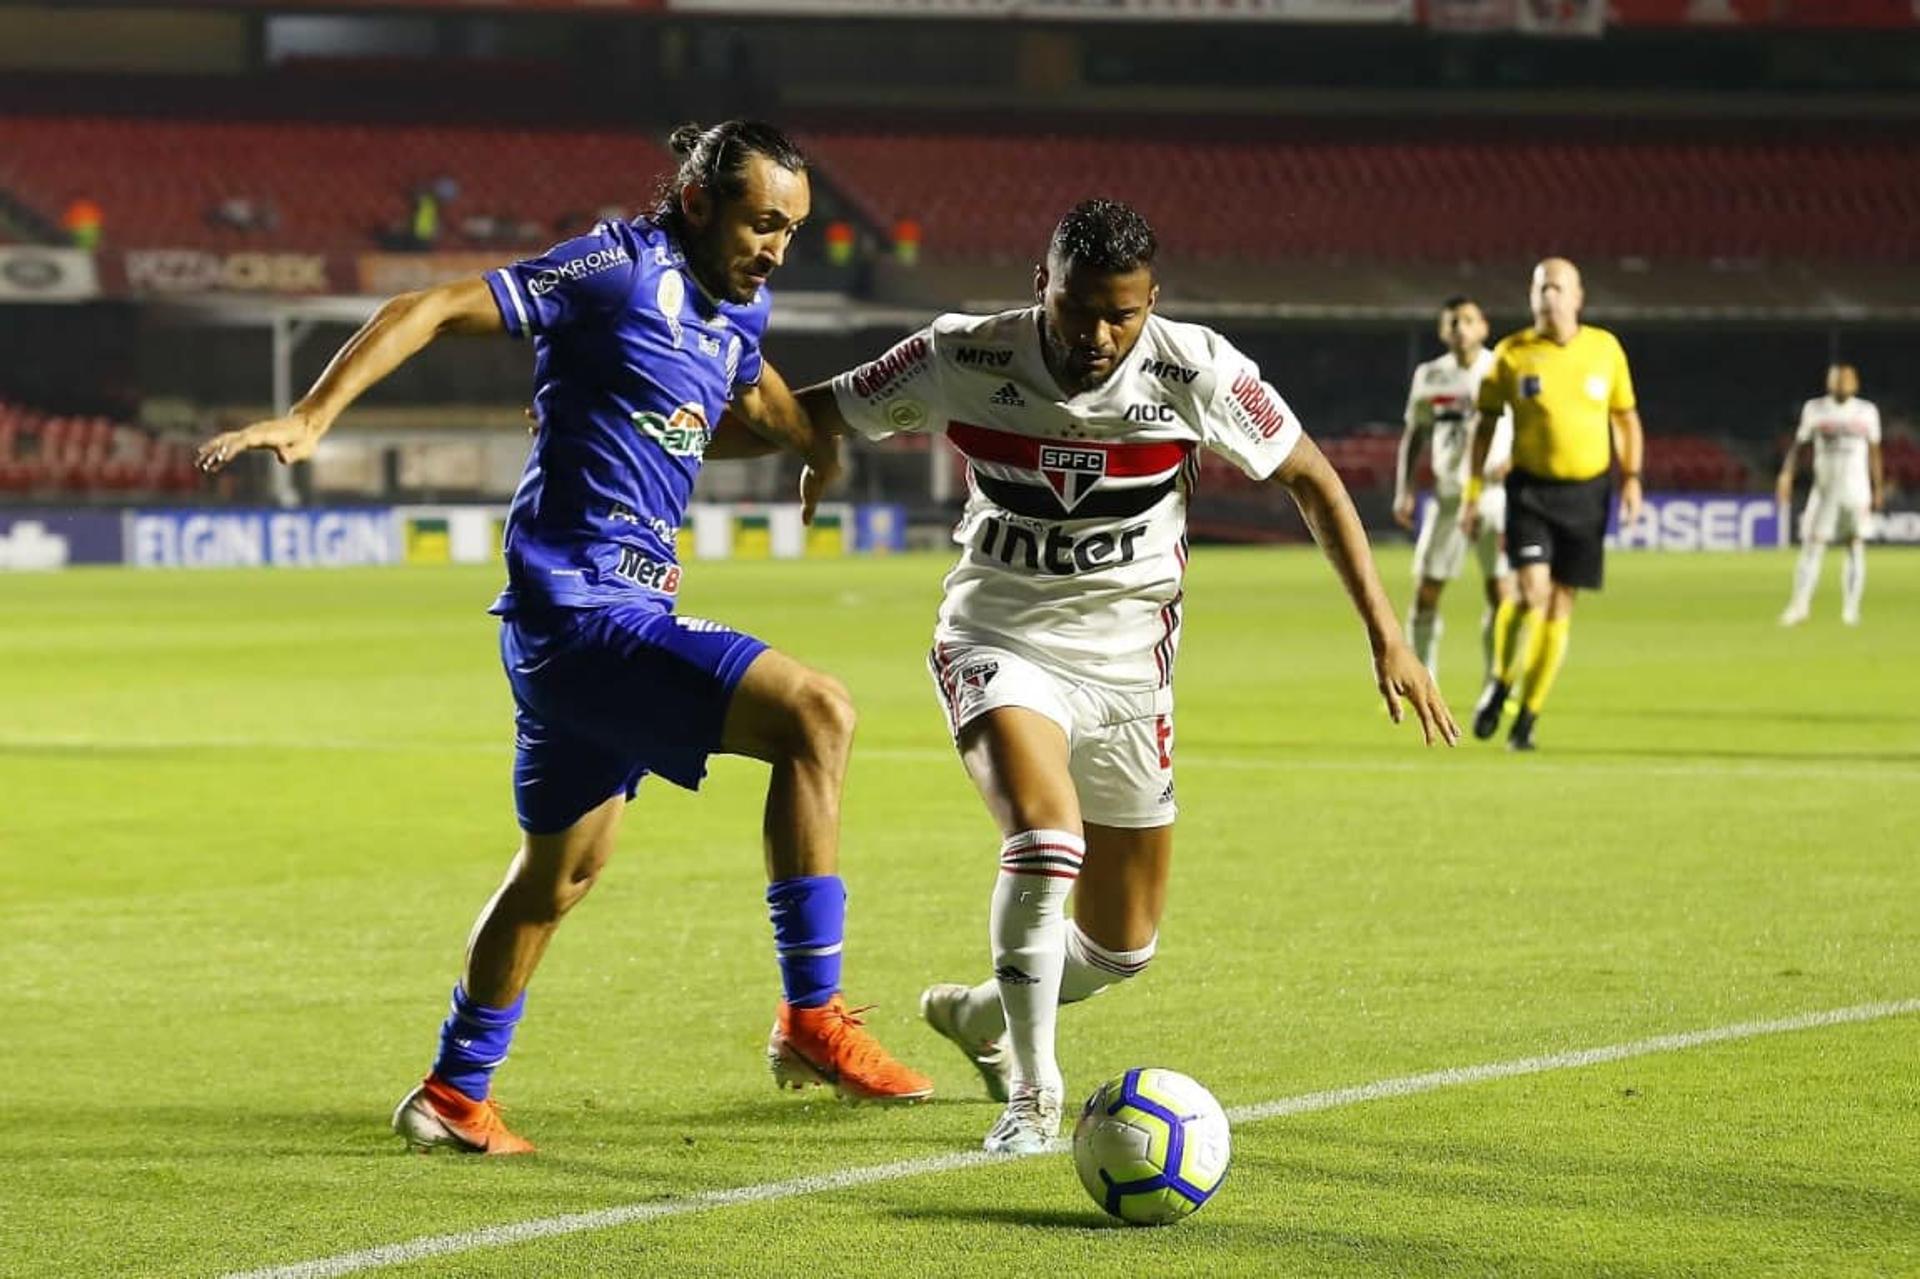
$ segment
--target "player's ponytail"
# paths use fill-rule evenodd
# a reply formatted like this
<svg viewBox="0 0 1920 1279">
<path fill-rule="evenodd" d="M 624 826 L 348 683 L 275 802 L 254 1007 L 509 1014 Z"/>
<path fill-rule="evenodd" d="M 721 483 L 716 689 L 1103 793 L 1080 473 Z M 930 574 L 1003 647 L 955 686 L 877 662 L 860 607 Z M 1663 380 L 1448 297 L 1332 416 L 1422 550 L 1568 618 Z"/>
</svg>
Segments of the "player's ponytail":
<svg viewBox="0 0 1920 1279">
<path fill-rule="evenodd" d="M 689 122 L 678 126 L 669 134 L 668 147 L 675 157 L 683 162 L 694 150 L 705 131 L 701 125 Z"/>
<path fill-rule="evenodd" d="M 758 153 L 791 172 L 804 171 L 807 163 L 803 154 L 780 130 L 765 122 L 734 119 L 707 128 L 691 122 L 679 125 L 668 135 L 668 147 L 678 161 L 676 170 L 663 180 L 655 200 L 655 218 L 679 231 L 685 212 L 681 206 L 681 194 L 690 184 L 704 187 L 718 202 L 737 197 L 743 192 L 747 164 L 751 156 Z"/>
</svg>

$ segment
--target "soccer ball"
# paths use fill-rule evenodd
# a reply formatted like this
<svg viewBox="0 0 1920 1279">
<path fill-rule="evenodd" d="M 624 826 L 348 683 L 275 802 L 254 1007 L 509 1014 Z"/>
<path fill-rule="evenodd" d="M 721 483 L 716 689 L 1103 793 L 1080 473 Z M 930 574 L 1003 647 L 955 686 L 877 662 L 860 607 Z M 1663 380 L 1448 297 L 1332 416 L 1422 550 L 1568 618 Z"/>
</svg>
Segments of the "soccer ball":
<svg viewBox="0 0 1920 1279">
<path fill-rule="evenodd" d="M 1167 1069 L 1135 1068 L 1101 1086 L 1085 1103 L 1073 1134 L 1073 1152 L 1078 1175 L 1090 1195 L 1107 1213 L 1133 1224 L 1166 1225 L 1192 1214 L 1215 1194 L 1225 1178 L 1230 1156 L 1229 1125 L 1221 1106 L 1203 1086 L 1185 1075 Z"/>
</svg>

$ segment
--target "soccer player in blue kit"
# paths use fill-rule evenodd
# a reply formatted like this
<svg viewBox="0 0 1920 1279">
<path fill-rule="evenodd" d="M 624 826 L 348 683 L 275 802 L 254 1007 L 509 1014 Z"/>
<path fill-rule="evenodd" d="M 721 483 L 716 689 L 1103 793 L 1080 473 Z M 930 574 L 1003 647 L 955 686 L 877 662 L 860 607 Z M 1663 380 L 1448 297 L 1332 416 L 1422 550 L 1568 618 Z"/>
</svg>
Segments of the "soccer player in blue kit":
<svg viewBox="0 0 1920 1279">
<path fill-rule="evenodd" d="M 501 617 L 501 654 L 516 703 L 515 797 L 524 842 L 475 926 L 430 1075 L 401 1102 L 392 1123 L 412 1146 L 491 1154 L 527 1153 L 534 1147 L 503 1124 L 489 1087 L 523 1011 L 526 986 L 561 918 L 586 894 L 610 857 L 623 810 L 648 772 L 696 789 L 712 752 L 749 756 L 772 765 L 764 821 L 767 897 L 784 991 L 767 1051 L 778 1084 L 826 1084 L 857 1100 L 913 1101 L 931 1095 L 931 1081 L 889 1056 L 848 1008 L 839 990 L 846 895 L 837 871 L 839 803 L 855 718 L 840 683 L 720 623 L 676 615 L 676 534 L 697 471 L 724 410 L 764 439 L 793 440 L 798 404 L 759 349 L 771 305 L 765 286 L 811 204 L 804 157 L 771 125 L 734 120 L 705 130 L 685 125 L 671 139 L 680 164 L 652 213 L 632 221 L 609 221 L 535 259 L 387 302 L 349 342 L 287 416 L 219 435 L 200 448 L 200 466 L 211 474 L 248 449 L 271 450 L 283 464 L 301 460 L 357 396 L 442 334 L 505 334 L 534 343 L 537 435 L 508 519 L 505 542 L 508 583 L 490 610 Z M 802 482 L 809 507 L 838 464 L 824 455 Z"/>
</svg>

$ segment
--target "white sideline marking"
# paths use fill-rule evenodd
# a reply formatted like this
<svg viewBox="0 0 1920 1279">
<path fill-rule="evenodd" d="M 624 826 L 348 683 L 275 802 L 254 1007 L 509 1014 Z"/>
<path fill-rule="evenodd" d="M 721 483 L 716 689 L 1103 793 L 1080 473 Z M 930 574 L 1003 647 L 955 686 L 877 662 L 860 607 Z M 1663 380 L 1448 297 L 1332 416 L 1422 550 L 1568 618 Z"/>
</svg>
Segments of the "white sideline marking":
<svg viewBox="0 0 1920 1279">
<path fill-rule="evenodd" d="M 229 1274 L 225 1279 L 320 1279 L 484 1248 L 507 1246 L 550 1237 L 603 1230 L 664 1218 L 825 1193 L 872 1184 L 965 1169 L 1033 1156 L 993 1155 L 974 1150 L 700 1193 L 679 1199 L 640 1203 L 416 1239 L 314 1260 Z M 1226 1114 L 1237 1125 L 1508 1078 L 1572 1069 L 1725 1042 L 1920 1013 L 1920 998 L 1854 1006 L 1652 1037 L 1613 1045 L 1440 1070 L 1232 1108 Z"/>
<path fill-rule="evenodd" d="M 1247 772 L 1416 773 L 1446 768 L 1483 767 L 1523 769 L 1532 774 L 1616 774 L 1653 777 L 1745 777 L 1808 780 L 1882 781 L 1920 775 L 1920 769 L 1903 761 L 1849 760 L 1842 764 L 1822 764 L 1818 752 L 1801 757 L 1807 762 L 1715 762 L 1710 750 L 1700 762 L 1638 761 L 1631 758 L 1596 758 L 1584 761 L 1527 759 L 1513 762 L 1504 751 L 1449 757 L 1438 754 L 1401 759 L 1343 758 L 1300 758 L 1288 753 L 1298 747 L 1274 747 L 1264 754 L 1225 756 L 1186 753 L 1178 756 L 1179 765 L 1189 770 Z M 232 750 L 324 751 L 350 753 L 430 753 L 502 756 L 512 748 L 506 742 L 440 741 L 425 739 L 284 738 L 239 736 L 120 738 L 81 734 L 0 735 L 0 750 L 149 751 Z M 953 760 L 952 750 L 908 747 L 856 748 L 854 759 L 921 763 Z"/>
</svg>

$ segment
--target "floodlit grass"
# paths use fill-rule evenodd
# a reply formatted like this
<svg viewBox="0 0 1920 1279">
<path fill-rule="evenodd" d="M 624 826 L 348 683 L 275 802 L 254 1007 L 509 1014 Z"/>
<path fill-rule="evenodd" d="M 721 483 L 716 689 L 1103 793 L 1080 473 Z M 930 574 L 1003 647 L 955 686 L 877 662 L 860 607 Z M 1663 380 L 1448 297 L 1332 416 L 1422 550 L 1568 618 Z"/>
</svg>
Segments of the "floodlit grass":
<svg viewBox="0 0 1920 1279">
<path fill-rule="evenodd" d="M 497 670 L 489 570 L 154 574 L 103 570 L 0 578 L 0 817 L 0 1274 L 218 1274 L 450 1232 L 972 1149 L 997 1112 L 914 1010 L 923 984 L 981 976 L 996 836 L 948 750 L 922 662 L 944 560 L 696 565 L 683 607 L 753 630 L 848 681 L 864 714 L 847 801 L 848 987 L 893 1049 L 935 1073 L 941 1096 L 911 1111 L 857 1110 L 775 1094 L 759 1055 L 777 991 L 758 865 L 760 767 L 720 760 L 699 797 L 648 783 L 606 879 L 559 933 L 499 1089 L 541 1154 L 521 1162 L 407 1158 L 385 1126 L 388 1110 L 426 1067 L 468 926 L 512 852 L 508 694 Z M 1178 864 L 1160 957 L 1146 978 L 1063 1016 L 1063 1060 L 1076 1094 L 1130 1064 L 1164 1064 L 1197 1076 L 1230 1107 L 1401 1075 L 1920 994 L 1920 555 L 1875 551 L 1862 629 L 1839 626 L 1835 563 L 1815 620 L 1795 632 L 1773 626 L 1791 570 L 1786 556 L 1614 557 L 1612 590 L 1581 602 L 1569 662 L 1528 759 L 1479 743 L 1427 751 L 1376 706 L 1361 637 L 1330 575 L 1311 552 L 1201 550 L 1194 557 L 1180 679 Z M 1167 1231 L 1109 1228 L 1061 1158 L 1031 1159 L 451 1256 L 398 1268 L 402 1274 L 1024 1275 L 1913 1274 L 1920 1268 L 1920 1021 L 1908 1015 L 1242 1125 L 1229 1183 L 1202 1215 Z M 1472 583 L 1449 600 L 1444 684 L 1464 720 L 1478 679 Z M 1390 552 L 1384 568 L 1403 597 L 1406 555 Z"/>
</svg>

